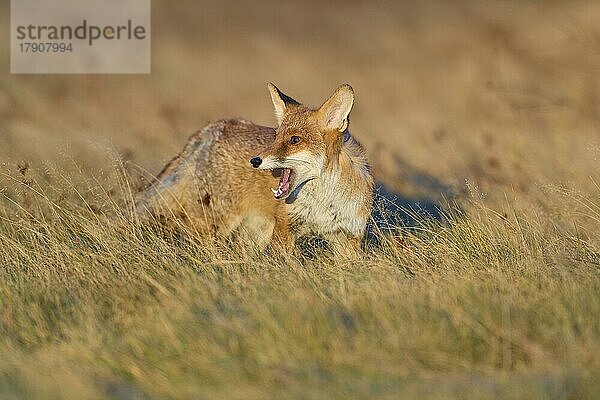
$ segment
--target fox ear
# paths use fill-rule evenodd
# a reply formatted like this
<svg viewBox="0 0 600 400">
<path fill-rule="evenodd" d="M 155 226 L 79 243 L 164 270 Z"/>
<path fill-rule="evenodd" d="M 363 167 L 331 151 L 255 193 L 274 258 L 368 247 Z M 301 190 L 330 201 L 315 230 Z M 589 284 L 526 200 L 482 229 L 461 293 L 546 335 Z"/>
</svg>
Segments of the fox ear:
<svg viewBox="0 0 600 400">
<path fill-rule="evenodd" d="M 343 84 L 337 88 L 333 95 L 319 108 L 320 119 L 321 123 L 324 128 L 344 132 L 348 125 L 349 115 L 353 105 L 354 99 L 354 92 L 351 86 L 347 84 Z"/>
<path fill-rule="evenodd" d="M 274 107 L 275 115 L 277 122 L 278 126 L 280 125 L 283 119 L 284 114 L 290 107 L 300 105 L 297 101 L 286 95 L 282 92 L 272 83 L 268 83 L 268 87 Z"/>
</svg>

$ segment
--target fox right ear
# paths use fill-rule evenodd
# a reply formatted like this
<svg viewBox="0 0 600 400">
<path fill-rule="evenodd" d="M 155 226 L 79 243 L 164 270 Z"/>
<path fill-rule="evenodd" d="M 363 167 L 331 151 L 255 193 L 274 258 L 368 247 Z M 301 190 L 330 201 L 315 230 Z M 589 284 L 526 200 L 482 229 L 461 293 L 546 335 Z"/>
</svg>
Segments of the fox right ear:
<svg viewBox="0 0 600 400">
<path fill-rule="evenodd" d="M 283 119 L 285 112 L 292 106 L 296 106 L 300 104 L 297 101 L 286 95 L 282 92 L 272 83 L 268 83 L 268 87 L 274 107 L 275 115 L 277 122 L 278 127 Z"/>
<path fill-rule="evenodd" d="M 347 84 L 343 84 L 337 88 L 333 95 L 320 107 L 319 112 L 321 116 L 321 122 L 324 127 L 328 129 L 344 132 L 348 126 L 349 120 L 349 114 L 352 108 L 354 100 L 354 92 L 351 86 Z"/>
</svg>

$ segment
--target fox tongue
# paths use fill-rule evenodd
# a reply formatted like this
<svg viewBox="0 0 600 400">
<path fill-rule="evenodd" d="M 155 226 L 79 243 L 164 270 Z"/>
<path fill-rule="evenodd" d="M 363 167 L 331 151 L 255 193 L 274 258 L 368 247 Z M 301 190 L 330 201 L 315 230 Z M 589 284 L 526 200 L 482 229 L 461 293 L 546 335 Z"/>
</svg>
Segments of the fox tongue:
<svg viewBox="0 0 600 400">
<path fill-rule="evenodd" d="M 291 170 L 289 169 L 284 169 L 283 168 L 282 175 L 280 182 L 280 187 L 287 188 L 288 185 L 289 187 L 289 180 L 291 172 Z"/>
</svg>

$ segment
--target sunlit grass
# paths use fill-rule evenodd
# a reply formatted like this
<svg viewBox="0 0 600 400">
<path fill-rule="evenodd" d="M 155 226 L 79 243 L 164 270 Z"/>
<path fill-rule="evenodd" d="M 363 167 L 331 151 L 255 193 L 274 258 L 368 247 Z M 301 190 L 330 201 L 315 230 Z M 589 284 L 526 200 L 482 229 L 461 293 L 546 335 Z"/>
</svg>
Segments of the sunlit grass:
<svg viewBox="0 0 600 400">
<path fill-rule="evenodd" d="M 280 256 L 238 251 L 236 247 L 199 238 L 183 224 L 166 230 L 158 226 L 143 226 L 119 216 L 120 205 L 127 201 L 128 184 L 121 173 L 103 180 L 78 177 L 79 184 L 69 184 L 69 177 L 53 171 L 43 179 L 26 170 L 17 174 L 5 173 L 0 228 L 0 397 L 7 398 L 351 398 L 355 397 L 474 398 L 593 398 L 600 390 L 596 379 L 600 364 L 596 348 L 600 335 L 600 254 L 597 237 L 598 192 L 584 195 L 548 188 L 548 212 L 527 215 L 507 202 L 505 210 L 490 210 L 476 200 L 466 205 L 467 211 L 449 213 L 447 222 L 423 221 L 417 229 L 399 229 L 396 236 L 380 236 L 361 260 L 349 262 L 322 251 L 316 258 L 294 257 L 284 262 Z M 567 212 L 570 220 L 555 219 Z"/>
</svg>

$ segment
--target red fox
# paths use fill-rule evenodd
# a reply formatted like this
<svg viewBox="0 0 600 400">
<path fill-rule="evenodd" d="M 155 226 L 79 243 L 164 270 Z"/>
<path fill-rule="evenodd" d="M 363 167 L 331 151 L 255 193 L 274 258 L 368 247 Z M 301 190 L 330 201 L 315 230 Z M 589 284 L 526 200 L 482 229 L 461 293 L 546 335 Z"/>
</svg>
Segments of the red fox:
<svg viewBox="0 0 600 400">
<path fill-rule="evenodd" d="M 183 150 L 164 167 L 153 184 L 136 196 L 136 211 L 167 217 L 172 216 L 181 218 L 203 234 L 226 238 L 238 232 L 247 235 L 262 249 L 270 245 L 289 253 L 300 236 L 311 234 L 320 235 L 329 243 L 333 250 L 345 254 L 358 254 L 370 214 L 373 191 L 373 181 L 365 151 L 348 130 L 349 116 L 354 100 L 354 90 L 347 84 L 341 86 L 317 109 L 306 107 L 282 92 L 270 82 L 269 89 L 274 107 L 277 124 L 276 129 L 256 125 L 241 119 L 223 120 L 212 123 L 190 137 Z"/>
</svg>

